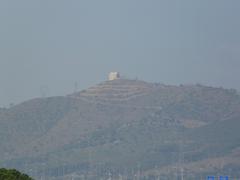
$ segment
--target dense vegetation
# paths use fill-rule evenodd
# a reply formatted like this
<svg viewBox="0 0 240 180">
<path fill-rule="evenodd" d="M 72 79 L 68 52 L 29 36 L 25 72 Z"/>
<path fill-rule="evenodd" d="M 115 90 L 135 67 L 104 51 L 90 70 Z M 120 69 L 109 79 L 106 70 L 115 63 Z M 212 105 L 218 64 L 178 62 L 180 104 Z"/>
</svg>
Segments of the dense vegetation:
<svg viewBox="0 0 240 180">
<path fill-rule="evenodd" d="M 29 177 L 29 176 L 18 171 L 14 169 L 10 169 L 0 168 L 0 180 L 33 180 L 33 179 Z"/>
</svg>

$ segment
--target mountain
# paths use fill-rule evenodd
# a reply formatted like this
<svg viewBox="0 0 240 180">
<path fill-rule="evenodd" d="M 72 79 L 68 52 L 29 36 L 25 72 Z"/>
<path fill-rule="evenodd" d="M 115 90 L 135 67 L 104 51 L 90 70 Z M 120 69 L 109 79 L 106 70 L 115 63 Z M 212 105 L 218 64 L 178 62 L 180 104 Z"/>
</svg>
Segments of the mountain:
<svg viewBox="0 0 240 180">
<path fill-rule="evenodd" d="M 47 177 L 47 179 L 68 179 L 72 177 L 76 179 L 105 179 L 109 178 L 116 179 L 158 179 L 176 179 L 182 176 L 186 179 L 199 179 L 208 175 L 228 175 L 240 177 L 240 135 L 239 131 L 240 123 L 240 97 L 236 90 L 210 87 L 199 85 L 183 85 L 177 86 L 152 83 L 137 80 L 117 79 L 116 80 L 103 82 L 91 88 L 65 96 L 33 99 L 0 111 L 0 166 L 19 169 L 36 178 Z"/>
</svg>

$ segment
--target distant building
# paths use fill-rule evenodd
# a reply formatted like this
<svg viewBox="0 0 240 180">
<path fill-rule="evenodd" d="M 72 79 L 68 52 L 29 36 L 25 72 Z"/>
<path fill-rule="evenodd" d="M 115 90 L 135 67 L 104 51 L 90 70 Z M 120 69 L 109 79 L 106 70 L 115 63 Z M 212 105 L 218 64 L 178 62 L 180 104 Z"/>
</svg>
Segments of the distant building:
<svg viewBox="0 0 240 180">
<path fill-rule="evenodd" d="M 110 72 L 108 78 L 108 80 L 112 81 L 111 80 L 119 79 L 120 77 L 120 73 L 118 72 Z"/>
</svg>

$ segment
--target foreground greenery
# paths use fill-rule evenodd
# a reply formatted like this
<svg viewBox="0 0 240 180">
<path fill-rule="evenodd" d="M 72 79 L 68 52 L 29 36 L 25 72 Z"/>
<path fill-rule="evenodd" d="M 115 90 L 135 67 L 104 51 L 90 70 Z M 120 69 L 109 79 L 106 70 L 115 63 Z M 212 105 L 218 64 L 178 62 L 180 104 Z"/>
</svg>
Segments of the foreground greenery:
<svg viewBox="0 0 240 180">
<path fill-rule="evenodd" d="M 32 178 L 27 175 L 20 172 L 14 169 L 10 169 L 0 168 L 0 180 L 33 180 Z"/>
</svg>

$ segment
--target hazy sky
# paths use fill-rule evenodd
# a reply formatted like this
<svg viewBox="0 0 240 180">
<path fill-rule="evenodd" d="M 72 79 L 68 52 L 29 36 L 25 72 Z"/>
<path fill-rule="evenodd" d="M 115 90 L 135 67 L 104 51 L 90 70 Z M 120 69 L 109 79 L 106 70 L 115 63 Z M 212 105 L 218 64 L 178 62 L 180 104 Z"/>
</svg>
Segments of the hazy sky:
<svg viewBox="0 0 240 180">
<path fill-rule="evenodd" d="M 137 78 L 151 82 L 160 82 L 168 84 L 196 83 L 240 89 L 240 4 L 240 0 L 102 0 L 0 0 L 0 106 L 7 106 L 11 103 L 16 103 L 46 94 L 47 96 L 58 95 L 65 95 L 73 92 L 76 81 L 79 89 L 83 89 L 105 80 L 109 71 L 117 71 L 129 78 Z"/>
</svg>

